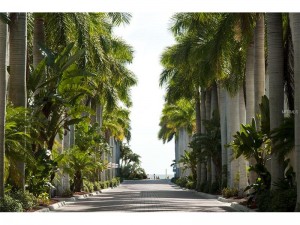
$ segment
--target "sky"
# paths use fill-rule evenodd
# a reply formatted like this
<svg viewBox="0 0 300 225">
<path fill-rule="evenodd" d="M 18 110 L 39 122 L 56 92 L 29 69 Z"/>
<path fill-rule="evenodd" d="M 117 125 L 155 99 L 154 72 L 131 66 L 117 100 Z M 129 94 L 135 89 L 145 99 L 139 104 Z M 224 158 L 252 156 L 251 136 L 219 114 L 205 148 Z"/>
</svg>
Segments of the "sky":
<svg viewBox="0 0 300 225">
<path fill-rule="evenodd" d="M 170 23 L 170 19 L 173 13 L 169 12 L 134 12 L 129 25 L 121 26 L 114 30 L 114 34 L 121 37 L 134 48 L 134 62 L 127 67 L 134 72 L 138 80 L 137 86 L 133 87 L 131 93 L 133 104 L 130 117 L 132 130 L 131 131 L 132 138 L 130 145 L 133 151 L 141 156 L 141 165 L 145 170 L 147 174 L 165 174 L 167 169 L 168 174 L 173 174 L 172 169 L 170 165 L 175 158 L 174 141 L 164 144 L 157 138 L 159 129 L 159 121 L 164 102 L 164 98 L 165 90 L 159 86 L 159 76 L 163 69 L 160 63 L 160 56 L 165 48 L 175 43 L 174 39 L 171 33 L 168 29 Z"/>
</svg>

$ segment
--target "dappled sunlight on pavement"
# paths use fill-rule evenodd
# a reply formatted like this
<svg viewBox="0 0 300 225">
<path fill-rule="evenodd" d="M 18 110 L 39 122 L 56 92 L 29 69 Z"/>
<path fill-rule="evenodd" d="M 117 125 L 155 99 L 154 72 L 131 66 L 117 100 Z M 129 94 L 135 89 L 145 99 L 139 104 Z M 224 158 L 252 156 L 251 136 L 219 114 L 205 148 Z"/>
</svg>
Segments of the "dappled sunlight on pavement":
<svg viewBox="0 0 300 225">
<path fill-rule="evenodd" d="M 92 196 L 72 203 L 69 203 L 65 206 L 56 210 L 58 212 L 107 212 L 111 211 L 128 212 L 172 212 L 176 211 L 181 212 L 231 212 L 235 211 L 229 206 L 231 204 L 219 202 L 217 199 L 211 199 L 200 196 L 194 192 L 181 189 L 168 181 L 170 180 L 142 180 L 140 181 L 124 181 L 119 187 L 115 188 L 96 196 Z"/>
</svg>

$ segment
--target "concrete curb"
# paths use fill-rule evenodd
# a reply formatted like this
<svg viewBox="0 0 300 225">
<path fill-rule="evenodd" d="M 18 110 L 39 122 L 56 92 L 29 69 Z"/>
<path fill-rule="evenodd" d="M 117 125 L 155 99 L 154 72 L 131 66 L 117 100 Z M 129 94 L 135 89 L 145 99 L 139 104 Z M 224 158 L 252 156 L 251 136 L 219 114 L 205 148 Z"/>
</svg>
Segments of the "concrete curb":
<svg viewBox="0 0 300 225">
<path fill-rule="evenodd" d="M 254 210 L 250 209 L 247 207 L 240 204 L 236 202 L 232 202 L 232 200 L 221 197 L 220 198 L 219 196 L 218 201 L 229 203 L 231 203 L 230 207 L 231 206 L 234 209 L 241 212 L 257 212 Z"/>
<path fill-rule="evenodd" d="M 231 203 L 230 206 L 233 209 L 239 212 L 257 212 L 254 210 L 250 209 L 247 207 L 240 204 L 236 202 L 232 202 L 231 200 L 224 198 L 218 195 L 214 195 L 206 193 L 200 192 L 195 191 L 197 190 L 191 190 L 186 188 L 182 188 L 179 186 L 173 183 L 175 185 L 181 189 L 187 191 L 189 191 L 193 192 L 198 195 L 204 197 L 212 199 L 216 199 L 221 202 L 227 203 Z"/>
<path fill-rule="evenodd" d="M 50 210 L 47 206 L 47 208 L 42 208 L 38 210 L 34 211 L 37 212 L 50 212 Z"/>
<path fill-rule="evenodd" d="M 34 212 L 49 212 L 64 206 L 65 204 L 66 206 L 66 202 L 64 201 L 60 201 L 62 202 L 58 202 L 48 206 L 49 207 L 42 208 Z"/>
<path fill-rule="evenodd" d="M 240 212 L 257 212 L 254 210 L 250 209 L 247 207 L 240 204 L 236 202 L 232 202 L 230 206 L 234 209 Z"/>
<path fill-rule="evenodd" d="M 100 193 L 109 192 L 112 188 L 106 188 L 108 189 L 103 189 L 99 191 L 97 191 L 90 193 L 82 195 L 76 195 L 72 197 L 68 198 L 52 198 L 58 200 L 59 202 L 53 204 L 47 207 L 39 209 L 40 210 L 34 211 L 37 212 L 50 212 L 61 207 L 65 206 L 67 203 L 65 202 L 74 202 L 78 200 L 79 199 L 85 199 L 91 196 L 96 196 L 102 194 Z"/>
<path fill-rule="evenodd" d="M 61 201 L 63 202 L 60 202 L 53 204 L 47 207 L 51 210 L 49 211 L 52 211 L 59 208 L 64 206 L 65 204 L 66 206 L 66 202 L 65 201 Z"/>
</svg>

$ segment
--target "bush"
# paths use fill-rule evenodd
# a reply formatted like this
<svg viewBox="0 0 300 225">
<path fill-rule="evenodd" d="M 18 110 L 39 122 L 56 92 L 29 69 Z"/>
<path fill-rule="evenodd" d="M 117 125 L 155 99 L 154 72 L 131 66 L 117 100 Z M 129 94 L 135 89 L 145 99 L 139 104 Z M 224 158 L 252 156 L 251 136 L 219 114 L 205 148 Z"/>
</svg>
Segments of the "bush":
<svg viewBox="0 0 300 225">
<path fill-rule="evenodd" d="M 187 177 L 181 177 L 176 180 L 176 184 L 180 186 L 181 187 L 186 187 L 188 181 Z"/>
<path fill-rule="evenodd" d="M 238 196 L 238 191 L 239 193 L 238 189 L 234 188 L 230 188 L 226 187 L 227 188 L 223 188 L 222 191 L 222 196 L 226 198 L 228 198 Z"/>
<path fill-rule="evenodd" d="M 194 181 L 189 180 L 186 184 L 186 187 L 189 189 L 195 189 L 196 187 L 196 182 Z"/>
<path fill-rule="evenodd" d="M 72 197 L 73 196 L 73 192 L 71 190 L 67 189 L 63 191 L 65 192 L 62 193 L 62 197 Z"/>
<path fill-rule="evenodd" d="M 93 186 L 94 184 L 94 191 L 100 191 L 101 189 L 101 187 L 100 182 L 94 182 Z"/>
<path fill-rule="evenodd" d="M 50 198 L 48 193 L 44 192 L 45 193 L 41 193 L 37 198 L 37 201 L 39 205 L 48 205 L 50 202 Z"/>
<path fill-rule="evenodd" d="M 179 179 L 174 177 L 172 179 L 171 177 L 171 182 L 176 184 L 176 181 Z"/>
<path fill-rule="evenodd" d="M 291 188 L 293 189 L 281 190 L 275 191 L 272 193 L 271 204 L 271 211 L 274 212 L 293 212 L 295 208 L 296 204 L 297 197 L 297 193 L 296 188 Z"/>
<path fill-rule="evenodd" d="M 3 199 L 2 197 L 0 200 L 0 212 L 23 212 L 23 210 L 22 205 L 20 201 L 12 198 L 11 196 L 7 195 L 5 195 Z"/>
<path fill-rule="evenodd" d="M 18 190 L 20 191 L 13 192 L 9 195 L 13 198 L 19 201 L 20 201 L 21 204 L 23 209 L 25 210 L 29 210 L 37 206 L 37 200 L 35 196 L 31 193 L 28 191 L 22 192 L 24 191 Z"/>
<path fill-rule="evenodd" d="M 110 183 L 110 187 L 117 187 L 118 183 L 118 180 L 115 178 L 113 178 Z"/>
<path fill-rule="evenodd" d="M 83 191 L 88 192 L 93 192 L 94 190 L 94 184 L 91 182 L 87 180 L 84 180 L 83 183 Z"/>
<path fill-rule="evenodd" d="M 265 191 L 258 192 L 256 195 L 255 200 L 258 210 L 258 211 L 263 212 L 267 212 L 271 211 L 271 197 L 272 199 L 271 191 L 269 190 L 263 190 Z"/>
</svg>

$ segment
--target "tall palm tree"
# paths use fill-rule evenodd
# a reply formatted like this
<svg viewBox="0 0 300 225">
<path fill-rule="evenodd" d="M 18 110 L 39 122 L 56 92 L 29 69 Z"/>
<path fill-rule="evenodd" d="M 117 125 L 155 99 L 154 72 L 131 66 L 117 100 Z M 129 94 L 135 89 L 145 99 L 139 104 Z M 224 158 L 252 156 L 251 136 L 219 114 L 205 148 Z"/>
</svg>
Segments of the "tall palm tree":
<svg viewBox="0 0 300 225">
<path fill-rule="evenodd" d="M 7 25 L 4 21 L 0 20 L 0 75 L 0 102 L 1 100 L 0 109 L 0 198 L 4 198 L 4 189 L 5 157 L 5 124 L 6 106 L 6 102 L 7 80 L 7 55 L 8 27 Z"/>
<path fill-rule="evenodd" d="M 266 13 L 267 27 L 267 32 L 268 54 L 268 63 L 269 85 L 270 127 L 271 130 L 278 127 L 282 124 L 284 116 L 282 112 L 284 108 L 284 86 L 283 75 L 284 71 L 283 36 L 282 17 L 281 13 Z M 273 184 L 284 176 L 283 159 L 280 159 L 277 154 L 272 154 L 271 161 L 271 176 Z M 274 145 L 276 143 L 271 143 Z M 272 185 L 273 189 L 275 187 Z"/>
<path fill-rule="evenodd" d="M 26 108 L 27 106 L 26 78 L 26 70 L 27 48 L 27 18 L 26 13 L 11 13 L 10 16 L 11 21 L 10 30 L 10 67 L 9 90 L 9 100 L 16 106 L 21 106 Z M 19 162 L 18 165 L 19 178 L 16 184 L 20 189 L 25 189 L 25 165 L 23 162 Z"/>
<path fill-rule="evenodd" d="M 299 63 L 295 63 L 294 66 L 294 82 L 295 86 L 294 101 L 294 106 L 295 110 L 297 110 L 295 113 L 295 143 L 296 163 L 296 182 L 299 183 L 300 179 L 300 138 L 299 140 L 300 132 L 300 87 L 300 67 Z M 293 42 L 294 50 L 294 58 L 295 62 L 299 62 L 300 56 L 300 14 L 298 13 L 292 13 L 291 15 L 290 13 L 291 25 Z M 295 211 L 299 212 L 300 210 L 300 185 L 297 185 L 297 201 L 295 209 Z"/>
<path fill-rule="evenodd" d="M 265 49 L 264 45 L 265 41 L 265 27 L 264 14 L 258 14 L 257 16 L 257 20 L 255 30 L 255 43 L 254 41 L 255 47 L 255 60 L 254 65 L 255 65 L 254 69 L 255 87 L 255 113 L 259 113 L 259 105 L 261 102 L 261 98 L 265 93 Z"/>
<path fill-rule="evenodd" d="M 190 137 L 195 130 L 195 112 L 192 106 L 192 102 L 185 99 L 181 99 L 173 104 L 169 103 L 165 103 L 159 125 L 161 127 L 158 134 L 158 138 L 162 140 L 163 143 L 171 141 L 175 136 L 175 154 L 176 158 L 175 159 L 178 166 L 179 160 L 181 155 L 183 155 L 183 151 L 186 150 L 188 143 L 185 143 L 186 139 L 184 140 L 179 140 L 181 134 L 181 138 L 186 137 L 186 133 Z M 179 173 L 184 172 L 179 169 Z"/>
</svg>

